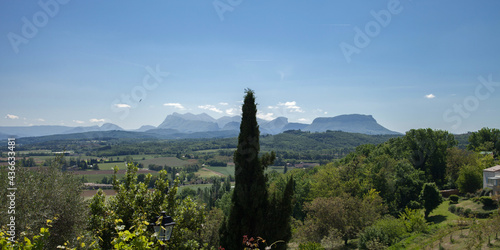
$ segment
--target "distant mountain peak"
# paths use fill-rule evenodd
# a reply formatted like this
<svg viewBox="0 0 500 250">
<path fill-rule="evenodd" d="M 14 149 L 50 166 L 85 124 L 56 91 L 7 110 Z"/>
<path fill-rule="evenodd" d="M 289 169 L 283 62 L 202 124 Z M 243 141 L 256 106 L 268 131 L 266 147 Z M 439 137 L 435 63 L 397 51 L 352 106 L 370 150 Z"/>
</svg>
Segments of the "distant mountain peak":
<svg viewBox="0 0 500 250">
<path fill-rule="evenodd" d="M 139 128 L 133 131 L 141 132 L 144 132 L 152 129 L 156 129 L 156 127 L 151 125 L 144 125 Z"/>
<path fill-rule="evenodd" d="M 208 131 L 218 131 L 219 127 L 217 124 L 215 119 L 205 113 L 195 115 L 191 113 L 180 114 L 175 112 L 174 114 L 168 115 L 162 123 L 158 127 L 158 129 L 173 129 L 183 133 L 207 132 Z"/>
<path fill-rule="evenodd" d="M 115 124 L 111 123 L 105 123 L 103 124 L 98 128 L 103 131 L 108 130 L 122 130 L 124 129 Z"/>
<path fill-rule="evenodd" d="M 303 129 L 303 130 L 314 132 L 324 132 L 328 130 L 367 134 L 399 134 L 398 132 L 392 131 L 382 126 L 374 119 L 372 115 L 352 114 L 348 114 L 346 115 L 341 115 L 333 117 L 319 117 L 313 120 L 312 124 Z"/>
<path fill-rule="evenodd" d="M 196 115 L 188 112 L 188 113 L 181 114 L 176 112 L 175 112 L 168 116 L 172 116 L 177 117 L 187 120 L 198 121 L 202 121 L 215 122 L 216 120 L 212 117 L 209 115 L 205 113 L 198 114 Z"/>
</svg>

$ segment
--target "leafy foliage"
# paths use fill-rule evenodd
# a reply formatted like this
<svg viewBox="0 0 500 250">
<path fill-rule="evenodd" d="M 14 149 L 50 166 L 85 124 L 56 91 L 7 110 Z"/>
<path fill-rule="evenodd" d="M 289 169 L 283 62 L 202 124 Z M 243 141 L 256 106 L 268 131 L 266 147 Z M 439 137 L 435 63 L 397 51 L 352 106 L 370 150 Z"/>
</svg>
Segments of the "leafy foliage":
<svg viewBox="0 0 500 250">
<path fill-rule="evenodd" d="M 399 242 L 406 233 L 406 228 L 402 220 L 397 219 L 391 216 L 387 216 L 377 221 L 371 226 L 367 227 L 360 236 L 359 243 L 360 249 L 365 249 L 371 244 L 375 242 L 382 244 L 385 246 L 390 246 L 394 243 Z"/>
<path fill-rule="evenodd" d="M 443 199 L 435 183 L 425 183 L 422 189 L 422 191 L 420 195 L 420 198 L 422 202 L 425 209 L 425 217 L 426 219 L 431 212 L 431 211 L 438 207 L 441 202 L 442 204 Z"/>
<path fill-rule="evenodd" d="M 138 183 L 136 174 L 138 167 L 129 162 L 127 172 L 122 183 L 118 181 L 115 174 L 113 182 L 114 189 L 118 193 L 113 197 L 109 197 L 107 202 L 101 190 L 91 199 L 88 228 L 96 235 L 102 248 L 109 249 L 113 246 L 119 246 L 126 250 L 129 246 L 146 247 L 161 244 L 149 238 L 153 235 L 152 228 L 145 225 L 153 220 L 163 211 L 170 215 L 177 223 L 171 239 L 167 244 L 167 249 L 190 249 L 204 245 L 200 238 L 205 215 L 203 208 L 188 197 L 182 201 L 175 199 L 177 190 L 178 180 L 174 183 L 173 187 L 169 188 L 167 171 L 161 170 L 153 191 L 148 191 L 147 187 L 143 182 Z M 146 180 L 150 179 L 151 175 L 147 174 Z M 114 168 L 116 173 L 118 169 Z"/>
<path fill-rule="evenodd" d="M 450 195 L 449 197 L 450 203 L 452 203 L 457 204 L 459 200 L 459 196 L 457 195 Z"/>
<path fill-rule="evenodd" d="M 482 187 L 483 181 L 482 170 L 480 167 L 472 165 L 465 165 L 467 166 L 463 166 L 459 172 L 459 176 L 457 180 L 457 184 L 458 188 L 461 193 L 473 193 Z"/>
<path fill-rule="evenodd" d="M 405 208 L 404 212 L 400 212 L 400 219 L 406 227 L 406 231 L 411 233 L 414 232 L 418 233 L 421 232 L 426 232 L 427 230 L 427 223 L 423 214 L 421 210 L 417 209 Z"/>
<path fill-rule="evenodd" d="M 439 185 L 443 185 L 445 181 L 446 165 L 446 153 L 447 149 L 456 145 L 457 143 L 453 135 L 446 131 L 438 130 L 433 130 L 429 128 L 427 129 L 412 129 L 405 134 L 401 139 L 405 149 L 409 153 L 408 157 L 415 168 L 425 172 L 428 182 L 434 182 Z"/>
<path fill-rule="evenodd" d="M 476 153 L 455 147 L 451 148 L 448 148 L 447 151 L 446 174 L 448 183 L 447 183 L 449 188 L 456 188 L 456 182 L 459 176 L 459 173 L 462 168 L 467 165 L 479 165 L 478 158 Z"/>
<path fill-rule="evenodd" d="M 55 158 L 52 166 L 40 168 L 36 171 L 18 167 L 16 171 L 15 211 L 15 214 L 8 214 L 9 209 L 0 209 L 0 221 L 3 225 L 7 225 L 9 217 L 15 215 L 16 231 L 19 232 L 25 231 L 27 238 L 33 238 L 41 229 L 45 227 L 47 220 L 52 220 L 51 234 L 48 236 L 46 246 L 52 248 L 71 240 L 81 233 L 84 226 L 86 204 L 81 196 L 82 184 L 75 176 L 67 172 L 60 172 L 60 162 L 62 156 Z M 12 191 L 7 190 L 8 185 L 7 171 L 0 171 L 0 200 L 2 204 L 9 204 L 7 195 Z"/>
<path fill-rule="evenodd" d="M 467 147 L 468 149 L 478 151 L 490 151 L 494 152 L 495 156 L 498 157 L 500 153 L 500 129 L 492 129 L 485 127 L 476 132 L 472 132 L 469 138 L 469 144 Z"/>
<path fill-rule="evenodd" d="M 27 236 L 21 241 L 14 241 L 14 242 L 9 239 L 11 237 L 5 232 L 0 230 L 0 245 L 2 249 L 10 249 L 14 250 L 15 249 L 42 250 L 46 247 L 49 240 L 50 233 L 48 227 L 41 227 L 38 235 L 33 235 L 31 240 Z M 49 219 L 47 222 L 48 226 L 50 226 L 51 221 Z"/>
<path fill-rule="evenodd" d="M 310 241 L 319 242 L 325 237 L 329 236 L 330 232 L 334 231 L 346 244 L 348 240 L 353 238 L 365 228 L 378 219 L 385 210 L 381 197 L 373 189 L 363 198 L 355 197 L 344 194 L 338 197 L 332 197 L 326 198 L 320 197 L 315 199 L 304 207 L 308 213 L 303 226 L 297 230 L 301 235 L 298 236 Z"/>
</svg>

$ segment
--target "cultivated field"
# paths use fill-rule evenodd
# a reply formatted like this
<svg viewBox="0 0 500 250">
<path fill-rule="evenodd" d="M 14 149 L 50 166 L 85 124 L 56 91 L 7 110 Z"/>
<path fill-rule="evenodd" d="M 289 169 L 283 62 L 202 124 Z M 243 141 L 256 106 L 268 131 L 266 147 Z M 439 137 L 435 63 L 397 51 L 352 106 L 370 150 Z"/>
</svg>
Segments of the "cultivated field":
<svg viewBox="0 0 500 250">
<path fill-rule="evenodd" d="M 143 160 L 137 161 L 140 163 L 144 164 L 145 169 L 150 164 L 154 164 L 160 166 L 178 167 L 182 167 L 191 164 L 190 162 L 176 158 L 177 157 L 157 157 L 159 158 L 154 158 Z"/>
</svg>

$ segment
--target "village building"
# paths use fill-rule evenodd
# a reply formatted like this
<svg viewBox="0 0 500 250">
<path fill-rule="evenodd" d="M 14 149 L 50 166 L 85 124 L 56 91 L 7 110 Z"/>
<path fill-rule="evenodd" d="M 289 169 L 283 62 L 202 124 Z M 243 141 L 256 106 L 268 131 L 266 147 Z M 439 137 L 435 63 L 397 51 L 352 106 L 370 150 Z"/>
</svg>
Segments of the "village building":
<svg viewBox="0 0 500 250">
<path fill-rule="evenodd" d="M 494 191 L 492 191 L 492 195 L 500 195 L 500 165 L 497 165 L 483 170 L 483 189 L 486 188 L 490 188 Z"/>
</svg>

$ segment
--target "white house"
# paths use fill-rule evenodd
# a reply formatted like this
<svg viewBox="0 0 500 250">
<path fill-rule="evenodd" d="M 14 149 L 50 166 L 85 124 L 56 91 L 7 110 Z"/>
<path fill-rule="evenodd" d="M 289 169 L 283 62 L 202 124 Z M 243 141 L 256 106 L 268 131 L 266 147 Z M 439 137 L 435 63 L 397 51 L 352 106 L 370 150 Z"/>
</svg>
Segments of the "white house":
<svg viewBox="0 0 500 250">
<path fill-rule="evenodd" d="M 498 165 L 483 170 L 483 188 L 487 187 L 492 189 L 493 191 L 493 195 L 500 195 L 500 165 Z"/>
</svg>

